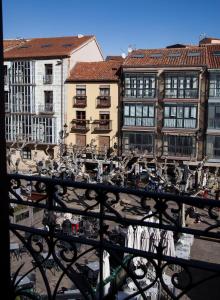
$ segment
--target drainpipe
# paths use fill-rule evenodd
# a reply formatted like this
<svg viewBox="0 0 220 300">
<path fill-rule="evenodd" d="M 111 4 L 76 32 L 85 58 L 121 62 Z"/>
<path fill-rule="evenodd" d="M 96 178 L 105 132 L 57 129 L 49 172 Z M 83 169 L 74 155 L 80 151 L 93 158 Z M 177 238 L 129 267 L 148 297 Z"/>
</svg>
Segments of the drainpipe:
<svg viewBox="0 0 220 300">
<path fill-rule="evenodd" d="M 63 59 L 61 59 L 61 131 L 62 129 L 64 124 L 63 120 L 64 116 L 63 117 L 64 112 L 64 108 L 63 105 L 64 107 L 63 98 Z"/>
<path fill-rule="evenodd" d="M 0 219 L 1 241 L 0 269 L 2 274 L 4 274 L 0 282 L 0 290 L 5 292 L 4 299 L 8 300 L 13 298 L 10 295 L 11 290 L 10 287 L 10 262 L 9 239 L 9 206 L 7 177 L 6 160 L 6 150 L 5 127 L 5 105 L 0 105 L 0 143 L 1 147 L 0 156 L 0 188 L 1 194 Z M 4 71 L 3 62 L 3 35 L 2 12 L 2 1 L 0 1 L 0 98 L 4 101 Z"/>
</svg>

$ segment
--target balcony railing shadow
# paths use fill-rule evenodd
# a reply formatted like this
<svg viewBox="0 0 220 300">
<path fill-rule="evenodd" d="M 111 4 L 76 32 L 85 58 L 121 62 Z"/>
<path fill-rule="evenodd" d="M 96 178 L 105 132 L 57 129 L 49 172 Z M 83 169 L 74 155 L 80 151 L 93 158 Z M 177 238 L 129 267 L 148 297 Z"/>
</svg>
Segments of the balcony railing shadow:
<svg viewBox="0 0 220 300">
<path fill-rule="evenodd" d="M 20 266 L 13 262 L 12 298 L 28 296 L 32 299 L 62 299 L 68 294 L 75 299 L 116 299 L 120 297 L 148 299 L 147 297 L 157 297 L 157 299 L 179 299 L 197 286 L 209 280 L 220 276 L 220 265 L 218 261 L 208 262 L 201 260 L 191 259 L 187 249 L 192 245 L 194 236 L 209 238 L 211 244 L 220 240 L 220 228 L 219 216 L 220 202 L 215 200 L 176 195 L 167 193 L 156 193 L 135 189 L 130 189 L 98 184 L 92 184 L 40 177 L 34 177 L 15 174 L 10 174 L 8 180 L 11 207 L 14 208 L 19 205 L 37 208 L 42 214 L 42 218 L 32 226 L 10 222 L 11 235 L 16 239 L 20 249 L 26 249 L 28 254 L 23 254 Z M 203 210 L 209 220 L 202 228 L 186 227 L 182 221 L 183 205 Z M 21 194 L 19 189 L 27 184 L 31 186 L 33 191 L 43 194 L 42 201 L 32 201 Z M 22 281 L 32 272 L 36 273 L 36 289 L 22 287 Z M 164 237 L 169 233 L 175 247 L 175 254 L 167 248 L 172 246 Z M 197 272 L 206 272 L 210 276 L 199 278 L 195 276 L 193 269 Z M 139 240 L 142 246 L 134 243 Z M 39 222 L 45 226 L 39 228 Z M 69 288 L 60 288 L 65 284 Z"/>
</svg>

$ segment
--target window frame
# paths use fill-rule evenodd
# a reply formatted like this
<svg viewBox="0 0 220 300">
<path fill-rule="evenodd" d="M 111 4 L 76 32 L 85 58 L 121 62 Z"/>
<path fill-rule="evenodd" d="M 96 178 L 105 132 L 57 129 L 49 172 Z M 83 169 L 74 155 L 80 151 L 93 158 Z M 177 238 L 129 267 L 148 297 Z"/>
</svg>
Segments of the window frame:
<svg viewBox="0 0 220 300">
<path fill-rule="evenodd" d="M 124 104 L 123 115 L 123 126 L 127 126 L 144 127 L 154 127 L 155 125 L 155 111 L 156 113 L 155 106 L 152 104 L 140 104 L 130 103 L 126 103 Z M 125 109 L 126 111 L 126 116 L 125 113 Z M 153 115 L 152 113 L 153 110 Z"/>
<path fill-rule="evenodd" d="M 185 128 L 196 129 L 197 127 L 198 122 L 197 118 L 198 114 L 198 106 L 196 105 L 190 104 L 192 105 L 186 104 L 182 104 L 184 105 L 178 104 L 166 104 L 164 105 L 163 118 L 163 127 L 166 128 Z M 186 126 L 187 122 L 190 123 L 190 121 L 195 121 L 195 125 L 193 126 Z M 186 115 L 186 111 L 188 108 L 188 118 Z M 174 125 L 168 125 L 169 122 Z M 193 113 L 194 109 L 197 112 Z M 195 117 L 191 116 L 195 114 Z"/>
<path fill-rule="evenodd" d="M 195 74 L 171 74 L 167 73 L 165 74 L 164 87 L 164 98 L 169 99 L 197 99 L 199 95 L 199 76 Z M 194 87 L 195 81 L 196 83 L 196 87 Z M 191 97 L 190 93 L 191 91 L 192 95 Z"/>
<path fill-rule="evenodd" d="M 143 74 L 139 74 L 125 73 L 124 76 L 124 96 L 130 98 L 128 97 L 135 98 L 152 99 L 156 97 L 157 80 L 156 75 L 157 74 L 149 74 L 145 73 Z"/>
</svg>

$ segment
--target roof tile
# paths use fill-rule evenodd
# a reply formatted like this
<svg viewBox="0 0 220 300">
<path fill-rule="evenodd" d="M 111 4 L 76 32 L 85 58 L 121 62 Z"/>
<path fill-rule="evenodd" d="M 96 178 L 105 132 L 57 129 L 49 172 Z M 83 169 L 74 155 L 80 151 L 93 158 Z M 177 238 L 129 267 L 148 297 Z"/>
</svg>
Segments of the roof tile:
<svg viewBox="0 0 220 300">
<path fill-rule="evenodd" d="M 65 57 L 69 56 L 72 51 L 76 49 L 89 40 L 95 36 L 85 36 L 81 37 L 73 36 L 67 37 L 61 37 L 39 38 L 34 38 L 27 41 L 21 45 L 20 44 L 7 51 L 4 51 L 4 58 L 7 60 L 11 59 L 34 58 L 59 57 Z"/>
<path fill-rule="evenodd" d="M 69 78 L 68 77 L 67 82 L 76 81 L 118 81 L 119 71 L 121 65 L 121 61 L 115 61 L 109 60 L 111 61 L 91 62 L 83 62 L 77 63 L 73 69 L 71 70 Z"/>
</svg>

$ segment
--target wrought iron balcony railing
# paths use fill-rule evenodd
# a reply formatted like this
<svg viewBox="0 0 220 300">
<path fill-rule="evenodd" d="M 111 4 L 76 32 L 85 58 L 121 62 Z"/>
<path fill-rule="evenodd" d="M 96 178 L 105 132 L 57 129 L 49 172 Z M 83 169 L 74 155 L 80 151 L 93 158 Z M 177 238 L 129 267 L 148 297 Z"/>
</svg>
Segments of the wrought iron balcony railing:
<svg viewBox="0 0 220 300">
<path fill-rule="evenodd" d="M 111 106 L 111 97 L 109 96 L 99 96 L 97 97 L 96 106 L 98 108 L 106 108 Z"/>
<path fill-rule="evenodd" d="M 43 77 L 43 83 L 46 84 L 52 84 L 53 82 L 53 75 L 46 75 L 44 76 Z"/>
<path fill-rule="evenodd" d="M 110 120 L 94 120 L 93 124 L 92 125 L 92 131 L 97 132 L 107 132 L 112 130 L 112 121 Z"/>
<path fill-rule="evenodd" d="M 201 286 L 210 280 L 219 279 L 220 275 L 220 267 L 219 260 L 207 262 L 195 257 L 189 257 L 185 250 L 189 248 L 194 238 L 208 239 L 210 248 L 220 242 L 220 219 L 219 214 L 220 202 L 216 200 L 179 196 L 171 194 L 155 193 L 106 185 L 81 183 L 68 180 L 63 180 L 13 174 L 8 176 L 8 182 L 10 197 L 11 213 L 18 213 L 19 209 L 33 209 L 29 222 L 15 222 L 13 217 L 10 222 L 11 238 L 10 250 L 12 263 L 11 268 L 12 275 L 11 290 L 11 299 L 25 298 L 32 299 L 65 299 L 69 297 L 76 299 L 114 299 L 123 294 L 126 299 L 139 296 L 144 300 L 153 295 L 159 299 L 180 299 L 194 290 L 198 298 L 201 299 Z M 202 212 L 206 220 L 202 227 L 196 228 L 190 223 L 187 228 L 182 221 L 186 207 L 196 208 Z M 144 230 L 150 239 L 150 244 L 148 248 L 137 246 L 132 239 L 137 239 L 139 230 Z M 168 232 L 170 236 L 174 235 L 174 243 L 176 248 L 180 248 L 175 254 L 168 250 L 170 245 L 165 236 Z M 219 283 L 207 289 L 212 300 L 213 288 L 218 293 Z"/>
<path fill-rule="evenodd" d="M 77 95 L 73 97 L 73 107 L 83 108 L 87 106 L 87 96 L 85 95 Z"/>
<path fill-rule="evenodd" d="M 71 132 L 85 132 L 89 131 L 90 127 L 89 129 L 89 120 L 81 119 L 73 119 L 71 123 Z"/>
<path fill-rule="evenodd" d="M 48 104 L 48 103 L 43 105 L 39 105 L 38 108 L 38 112 L 41 114 L 53 114 L 54 112 L 54 107 L 52 103 Z"/>
</svg>

